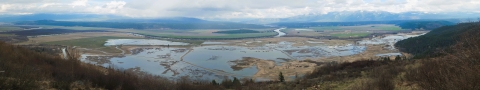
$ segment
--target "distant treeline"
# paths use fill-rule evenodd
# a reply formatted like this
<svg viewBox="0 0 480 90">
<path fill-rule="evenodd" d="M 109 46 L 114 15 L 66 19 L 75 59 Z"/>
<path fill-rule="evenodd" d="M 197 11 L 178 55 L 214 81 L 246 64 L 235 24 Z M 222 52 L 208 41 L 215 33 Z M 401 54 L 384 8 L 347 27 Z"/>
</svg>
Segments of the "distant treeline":
<svg viewBox="0 0 480 90">
<path fill-rule="evenodd" d="M 225 22 L 209 22 L 181 23 L 140 23 L 120 22 L 81 22 L 63 21 L 43 20 L 40 20 L 36 21 L 26 21 L 14 23 L 17 25 L 42 25 L 63 26 L 72 26 L 93 27 L 103 27 L 108 28 L 129 29 L 228 29 L 247 28 L 266 28 L 268 27 L 262 25 L 248 24 L 237 23 Z"/>
<path fill-rule="evenodd" d="M 250 33 L 260 33 L 260 31 L 251 30 L 245 29 L 238 29 L 240 30 L 235 30 L 221 31 L 214 32 L 214 33 L 229 34 L 235 34 Z"/>
<path fill-rule="evenodd" d="M 435 29 L 424 35 L 417 37 L 411 38 L 397 42 L 395 46 L 399 48 L 401 51 L 413 54 L 420 58 L 420 57 L 433 56 L 439 56 L 437 50 L 441 50 L 445 51 L 449 51 L 444 49 L 447 48 L 454 44 L 459 40 L 458 38 L 464 33 L 468 31 L 477 31 L 477 33 L 480 29 L 480 24 L 479 22 L 476 22 L 472 23 L 462 23 L 455 25 L 449 26 L 445 26 Z"/>
<path fill-rule="evenodd" d="M 420 29 L 425 29 L 429 30 L 443 26 L 448 25 L 453 25 L 456 23 L 445 21 L 361 21 L 357 22 L 301 22 L 281 23 L 276 23 L 273 25 L 282 26 L 280 27 L 299 28 L 315 27 L 328 26 L 355 26 L 360 25 L 379 24 L 394 24 L 402 28 L 403 29 L 413 29 L 411 30 Z"/>
<path fill-rule="evenodd" d="M 0 34 L 14 34 L 18 36 L 31 36 L 44 35 L 61 34 L 70 33 L 87 32 L 106 32 L 108 31 L 100 30 L 76 30 L 60 29 L 37 29 L 33 30 L 28 30 L 16 31 L 4 32 L 0 32 Z"/>
</svg>

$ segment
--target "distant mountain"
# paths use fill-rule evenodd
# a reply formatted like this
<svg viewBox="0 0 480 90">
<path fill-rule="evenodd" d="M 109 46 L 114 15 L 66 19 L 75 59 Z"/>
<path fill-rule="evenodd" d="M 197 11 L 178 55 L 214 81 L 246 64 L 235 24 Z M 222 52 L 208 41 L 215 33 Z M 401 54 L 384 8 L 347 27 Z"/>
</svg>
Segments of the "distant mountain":
<svg viewBox="0 0 480 90">
<path fill-rule="evenodd" d="M 39 14 L 17 15 L 0 15 L 0 22 L 32 21 L 41 20 L 71 21 L 94 21 L 117 22 L 126 22 L 149 23 L 203 23 L 211 21 L 224 22 L 233 22 L 255 24 L 266 24 L 284 22 L 345 22 L 368 21 L 380 21 L 403 20 L 423 20 L 440 19 L 449 21 L 454 22 L 458 22 L 469 21 L 469 19 L 478 20 L 476 19 L 480 17 L 480 13 L 466 13 L 462 12 L 450 13 L 436 13 L 414 12 L 394 13 L 382 11 L 344 11 L 340 12 L 331 12 L 326 14 L 316 13 L 301 15 L 285 18 L 206 18 L 198 19 L 200 18 L 182 17 L 173 17 L 151 18 L 135 18 L 123 16 L 103 14 Z"/>
<path fill-rule="evenodd" d="M 239 21 L 237 22 L 252 23 L 267 23 L 290 22 L 343 22 L 366 21 L 379 21 L 400 20 L 417 20 L 440 19 L 447 19 L 470 18 L 475 19 L 479 17 L 480 17 L 480 13 L 459 13 L 461 12 L 455 13 L 436 13 L 414 12 L 394 13 L 382 11 L 343 11 L 341 12 L 332 12 L 325 14 L 309 14 L 296 16 L 285 18 L 266 18 L 251 20 L 243 21 Z"/>
<path fill-rule="evenodd" d="M 432 30 L 439 27 L 451 25 L 455 25 L 456 23 L 448 21 L 442 20 L 394 20 L 390 21 L 362 21 L 342 22 L 289 22 L 271 23 L 270 25 L 281 27 L 296 28 L 306 28 L 315 27 L 334 26 L 356 26 L 360 25 L 379 24 L 393 24 L 402 28 L 403 29 L 408 29 L 415 30 L 419 29 L 424 30 Z"/>
<path fill-rule="evenodd" d="M 23 21 L 27 21 L 46 20 L 51 20 L 68 21 L 102 21 L 111 19 L 122 18 L 127 18 L 125 17 L 113 15 L 109 15 L 91 14 L 28 14 L 26 15 L 0 15 L 0 22 L 12 22 Z"/>
<path fill-rule="evenodd" d="M 24 21 L 16 22 L 13 24 L 20 25 L 42 25 L 63 26 L 72 26 L 93 27 L 103 27 L 108 28 L 129 29 L 180 29 L 228 29 L 249 28 L 269 28 L 271 27 L 261 25 L 251 24 L 236 23 L 228 22 L 214 22 L 192 23 L 188 23 L 184 22 L 176 23 L 149 23 L 127 22 L 116 22 L 98 21 L 94 22 L 86 21 L 65 21 L 45 20 L 39 20 L 35 21 Z"/>
<path fill-rule="evenodd" d="M 200 19 L 195 18 L 181 17 L 174 17 L 154 18 L 136 18 L 121 16 L 115 15 L 111 15 L 91 14 L 30 14 L 26 15 L 0 15 L 0 22 L 7 22 L 28 21 L 46 20 L 67 21 L 93 21 L 114 22 L 126 22 L 147 23 L 201 23 L 208 22 L 208 21 Z"/>
<path fill-rule="evenodd" d="M 201 23 L 210 22 L 205 20 L 195 18 L 181 17 L 173 17 L 171 18 L 163 18 L 147 19 L 139 19 L 135 18 L 123 19 L 118 19 L 108 20 L 106 21 L 113 22 L 129 22 L 146 23 Z"/>
</svg>

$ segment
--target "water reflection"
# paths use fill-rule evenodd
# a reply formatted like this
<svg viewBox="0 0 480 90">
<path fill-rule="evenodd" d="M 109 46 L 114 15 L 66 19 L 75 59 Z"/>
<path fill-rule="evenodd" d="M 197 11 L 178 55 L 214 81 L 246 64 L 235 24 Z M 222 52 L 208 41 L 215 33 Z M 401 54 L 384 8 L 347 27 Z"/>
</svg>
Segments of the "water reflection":
<svg viewBox="0 0 480 90">
<path fill-rule="evenodd" d="M 253 59 L 258 60 L 269 60 L 274 61 L 277 65 L 292 60 L 302 60 L 306 58 L 312 58 L 336 56 L 344 56 L 357 54 L 362 52 L 365 50 L 365 46 L 348 45 L 342 46 L 293 46 L 294 43 L 288 42 L 280 42 L 276 44 L 268 44 L 263 46 L 257 47 L 228 46 L 222 45 L 217 45 L 193 47 L 186 47 L 182 48 L 174 47 L 164 48 L 166 47 L 146 48 L 138 47 L 130 50 L 131 54 L 119 56 L 103 56 L 83 55 L 82 61 L 101 65 L 106 67 L 110 65 L 126 69 L 134 68 L 137 70 L 144 71 L 150 73 L 167 77 L 176 78 L 183 76 L 188 76 L 192 78 L 210 79 L 222 79 L 226 76 L 245 77 L 251 77 L 259 71 L 254 63 Z"/>
</svg>

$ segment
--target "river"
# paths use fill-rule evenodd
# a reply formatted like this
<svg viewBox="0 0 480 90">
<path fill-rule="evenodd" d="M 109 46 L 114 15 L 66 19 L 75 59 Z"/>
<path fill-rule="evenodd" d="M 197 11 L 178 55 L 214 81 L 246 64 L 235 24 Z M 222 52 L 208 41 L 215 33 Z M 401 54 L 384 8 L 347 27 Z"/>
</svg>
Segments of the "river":
<svg viewBox="0 0 480 90">
<path fill-rule="evenodd" d="M 286 35 L 286 33 L 279 31 L 287 28 L 281 28 L 274 30 L 274 31 L 278 33 L 278 35 L 274 37 L 280 37 Z"/>
<path fill-rule="evenodd" d="M 68 59 L 67 55 L 66 48 L 63 48 L 62 50 L 64 59 Z"/>
</svg>

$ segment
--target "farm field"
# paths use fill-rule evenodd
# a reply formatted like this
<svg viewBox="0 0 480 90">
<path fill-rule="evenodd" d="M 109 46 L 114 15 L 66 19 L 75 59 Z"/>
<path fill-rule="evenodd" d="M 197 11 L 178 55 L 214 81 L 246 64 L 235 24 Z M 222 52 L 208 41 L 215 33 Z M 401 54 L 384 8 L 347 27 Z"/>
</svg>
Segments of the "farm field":
<svg viewBox="0 0 480 90">
<path fill-rule="evenodd" d="M 339 33 L 337 34 L 331 34 L 332 37 L 345 38 L 351 38 L 354 37 L 352 38 L 358 37 L 362 37 L 367 36 L 372 33 Z"/>
<path fill-rule="evenodd" d="M 4 32 L 0 32 L 0 34 L 12 34 L 20 36 L 30 36 L 47 35 L 59 34 L 72 33 L 89 32 L 105 32 L 107 31 L 99 30 L 95 30 L 81 31 L 77 30 L 61 29 L 37 29 L 33 30 L 26 30 L 16 31 Z"/>
<path fill-rule="evenodd" d="M 167 38 L 189 39 L 195 38 L 200 39 L 218 39 L 245 38 L 258 37 L 273 36 L 277 34 L 278 33 L 273 32 L 274 28 L 256 29 L 247 29 L 249 30 L 258 31 L 258 33 L 214 33 L 216 32 L 229 31 L 240 30 L 244 30 L 242 29 L 184 29 L 180 30 L 168 29 L 120 29 L 107 28 L 91 27 L 75 27 L 53 26 L 47 26 L 43 25 L 39 27 L 43 27 L 45 29 L 63 29 L 70 30 L 78 32 L 90 32 L 88 31 L 94 32 L 103 31 L 116 32 L 135 33 L 145 35 L 160 37 Z"/>
<path fill-rule="evenodd" d="M 106 36 L 101 36 L 99 37 L 83 38 L 79 39 L 75 39 L 59 41 L 47 42 L 42 43 L 40 44 L 55 45 L 73 46 L 74 46 L 95 51 L 99 51 L 107 53 L 122 53 L 123 51 L 119 49 L 118 49 L 114 46 L 106 46 L 104 45 L 107 40 L 110 39 L 120 39 L 131 38 L 135 38 L 133 37 L 124 37 Z"/>
<path fill-rule="evenodd" d="M 5 37 L 16 36 L 14 34 L 0 34 L 0 37 Z"/>
<path fill-rule="evenodd" d="M 73 46 L 77 46 L 85 48 L 97 48 L 104 47 L 105 41 L 107 41 L 109 39 L 117 39 L 134 38 L 132 37 L 124 37 L 106 36 L 102 36 L 98 37 L 84 38 L 79 39 L 75 39 L 59 41 L 47 42 L 42 43 L 42 44 L 59 45 Z"/>
<path fill-rule="evenodd" d="M 272 30 L 274 29 L 254 29 L 259 32 L 257 33 L 234 33 L 228 34 L 220 33 L 216 33 L 214 32 L 225 31 L 236 30 L 234 29 L 228 29 L 224 30 L 214 29 L 203 29 L 199 30 L 119 30 L 117 31 L 125 32 L 129 32 L 136 33 L 144 35 L 154 36 L 168 38 L 190 39 L 222 39 L 241 38 L 261 37 L 269 36 L 273 36 L 278 34 Z M 272 31 L 267 31 L 270 30 Z"/>
<path fill-rule="evenodd" d="M 336 26 L 320 27 L 300 28 L 292 28 L 284 30 L 288 35 L 295 36 L 301 36 L 320 37 L 324 37 L 343 38 L 352 38 L 368 36 L 369 34 L 378 33 L 385 33 L 398 32 L 402 30 L 400 27 L 394 25 L 384 24 L 373 24 L 371 25 L 351 26 Z"/>
<path fill-rule="evenodd" d="M 46 36 L 34 37 L 30 37 L 28 41 L 20 43 L 17 44 L 41 44 L 49 42 L 64 41 L 74 40 L 79 39 L 89 38 L 102 37 L 106 37 L 131 38 L 143 38 L 139 36 L 135 36 L 131 34 L 125 33 L 107 32 L 87 32 L 83 33 L 75 33 L 56 35 Z M 117 38 L 112 38 L 115 39 Z"/>
<path fill-rule="evenodd" d="M 402 30 L 401 27 L 395 26 L 396 25 L 384 24 L 370 24 L 372 25 L 368 25 L 352 26 L 334 26 L 322 27 L 318 27 L 302 28 L 305 29 L 310 29 L 316 31 L 328 31 L 345 30 L 353 30 L 351 31 L 360 30 L 382 30 L 393 31 L 397 31 Z"/>
<path fill-rule="evenodd" d="M 12 31 L 23 30 L 23 28 L 11 26 L 0 26 L 0 32 Z"/>
<path fill-rule="evenodd" d="M 94 27 L 79 27 L 81 26 L 73 27 L 57 26 L 41 25 L 37 25 L 35 26 L 41 27 L 45 29 L 62 29 L 77 30 L 111 30 L 114 28 L 110 28 Z"/>
</svg>

